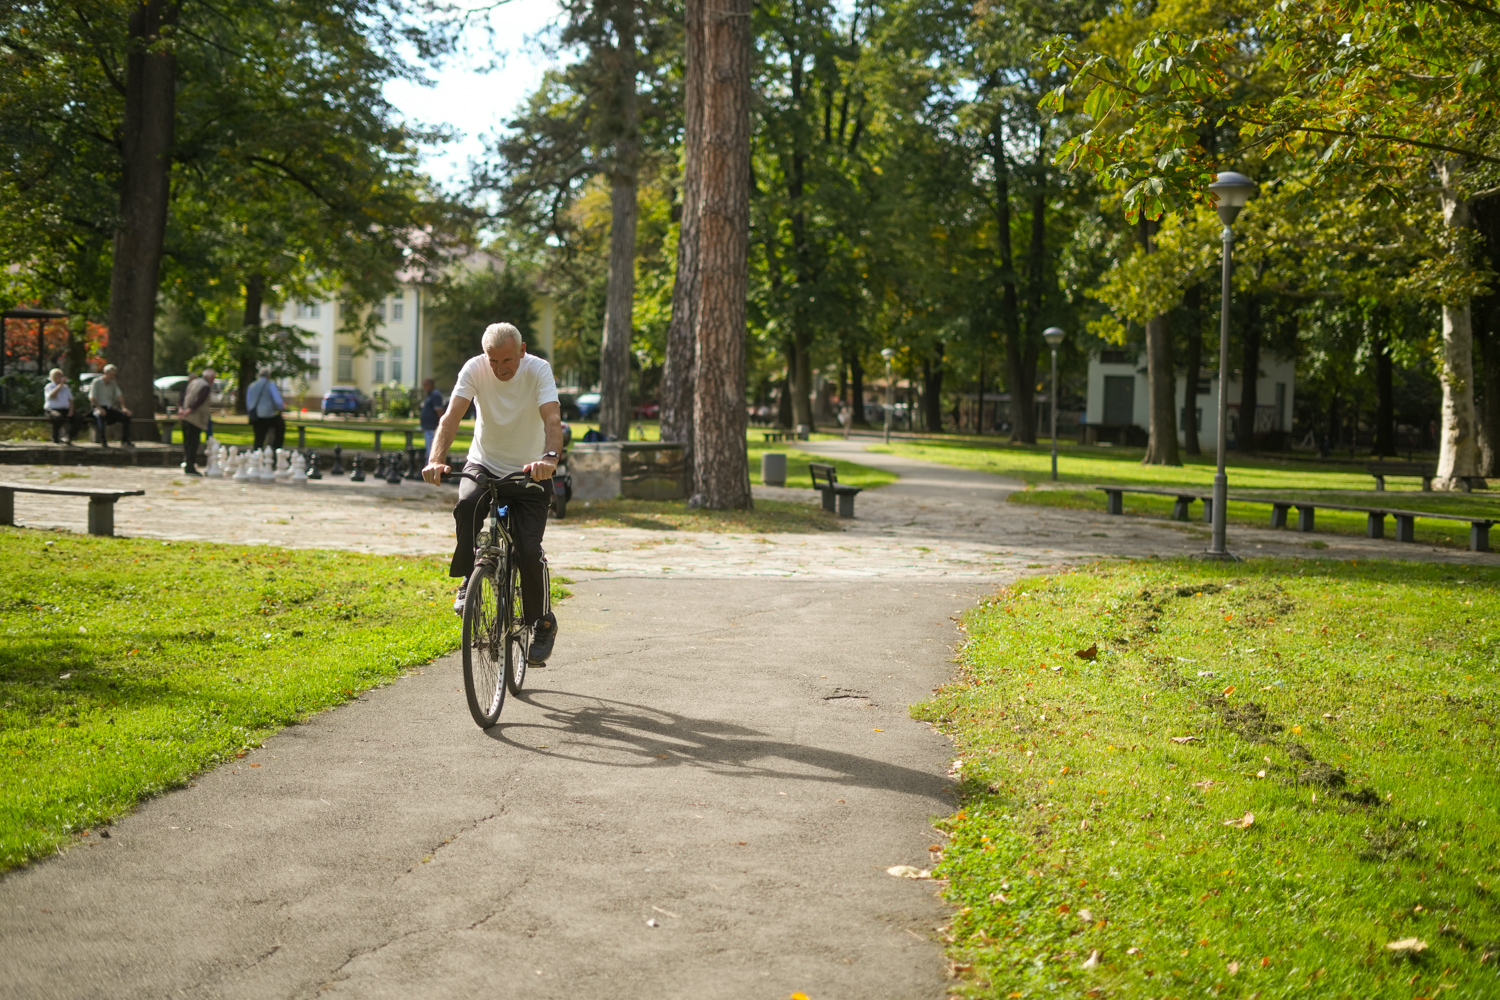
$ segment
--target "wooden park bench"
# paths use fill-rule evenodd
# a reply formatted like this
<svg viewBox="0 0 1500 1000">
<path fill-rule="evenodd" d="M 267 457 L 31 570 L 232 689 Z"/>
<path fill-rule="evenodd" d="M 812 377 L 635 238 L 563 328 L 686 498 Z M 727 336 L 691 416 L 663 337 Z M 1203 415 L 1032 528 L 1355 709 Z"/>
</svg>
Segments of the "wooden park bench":
<svg viewBox="0 0 1500 1000">
<path fill-rule="evenodd" d="M 823 508 L 832 513 L 835 509 L 835 498 L 837 498 L 837 513 L 840 518 L 854 518 L 854 498 L 863 488 L 839 484 L 837 480 L 836 466 L 830 464 L 816 463 L 809 463 L 809 469 L 812 480 L 813 488 L 821 491 Z"/>
<path fill-rule="evenodd" d="M 1365 471 L 1376 479 L 1376 491 L 1385 491 L 1385 479 L 1389 476 L 1414 477 L 1422 479 L 1422 490 L 1430 493 L 1436 472 L 1435 464 L 1420 462 L 1378 461 L 1365 464 Z"/>
<path fill-rule="evenodd" d="M 1481 515 L 1449 514 L 1286 498 L 1232 495 L 1226 499 L 1233 502 L 1267 504 L 1271 506 L 1271 528 L 1286 529 L 1289 510 L 1297 509 L 1297 531 L 1308 533 L 1315 532 L 1315 514 L 1317 509 L 1365 513 L 1367 517 L 1367 537 L 1376 539 L 1385 538 L 1385 517 L 1395 518 L 1397 542 L 1415 542 L 1415 518 L 1464 521 L 1470 524 L 1469 550 L 1480 552 L 1490 551 L 1489 532 L 1497 519 Z M 1123 494 L 1127 492 L 1171 496 L 1176 498 L 1172 518 L 1181 521 L 1188 520 L 1190 504 L 1195 500 L 1203 501 L 1203 521 L 1212 521 L 1212 493 L 1182 489 L 1107 486 L 1098 488 L 1107 494 L 1108 513 L 1123 514 Z"/>
<path fill-rule="evenodd" d="M 35 486 L 12 483 L 0 483 L 0 525 L 14 525 L 14 494 L 19 492 L 54 495 L 85 496 L 89 498 L 88 532 L 93 535 L 114 536 L 114 505 L 123 496 L 145 495 L 145 490 L 101 489 Z"/>
<path fill-rule="evenodd" d="M 762 432 L 763 441 L 767 443 L 779 443 L 788 440 L 789 436 L 789 432 L 777 430 L 775 431 L 766 431 Z"/>
</svg>

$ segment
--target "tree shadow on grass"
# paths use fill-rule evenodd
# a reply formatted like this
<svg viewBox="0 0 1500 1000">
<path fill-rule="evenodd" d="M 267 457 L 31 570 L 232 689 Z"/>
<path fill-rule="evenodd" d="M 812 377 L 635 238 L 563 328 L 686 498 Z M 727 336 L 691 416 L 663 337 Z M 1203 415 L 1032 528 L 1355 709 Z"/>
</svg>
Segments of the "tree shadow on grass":
<svg viewBox="0 0 1500 1000">
<path fill-rule="evenodd" d="M 732 777 L 819 782 L 900 792 L 939 800 L 949 793 L 950 783 L 940 775 L 835 750 L 777 740 L 757 730 L 735 723 L 680 715 L 647 706 L 560 691 L 531 690 L 517 697 L 542 712 L 543 722 L 502 722 L 486 732 L 490 738 L 515 748 L 554 757 L 609 767 L 693 767 Z"/>
</svg>

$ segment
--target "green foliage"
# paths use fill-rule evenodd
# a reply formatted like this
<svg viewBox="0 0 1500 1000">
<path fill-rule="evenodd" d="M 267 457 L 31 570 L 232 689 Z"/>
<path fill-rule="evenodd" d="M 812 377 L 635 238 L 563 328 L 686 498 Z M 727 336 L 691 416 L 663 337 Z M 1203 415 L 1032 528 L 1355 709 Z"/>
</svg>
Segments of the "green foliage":
<svg viewBox="0 0 1500 1000">
<path fill-rule="evenodd" d="M 1002 589 L 964 617 L 963 676 L 913 712 L 954 735 L 962 809 L 938 825 L 950 835 L 935 869 L 957 911 L 946 935 L 964 996 L 1230 996 L 1485 997 L 1494 993 L 1500 921 L 1489 901 L 1497 858 L 1496 664 L 1500 658 L 1500 575 L 1488 568 L 1385 562 L 1257 561 L 1233 566 L 1176 560 L 1099 565 Z M 1422 951 L 1390 948 L 1415 937 Z"/>
<path fill-rule="evenodd" d="M 497 322 L 509 322 L 516 326 L 529 346 L 534 340 L 536 314 L 531 284 L 519 268 L 511 266 L 496 267 L 492 260 L 478 266 L 457 269 L 434 288 L 425 312 L 433 354 L 433 374 L 440 385 L 449 388 L 464 362 L 482 352 L 481 337 L 486 327 Z"/>
</svg>

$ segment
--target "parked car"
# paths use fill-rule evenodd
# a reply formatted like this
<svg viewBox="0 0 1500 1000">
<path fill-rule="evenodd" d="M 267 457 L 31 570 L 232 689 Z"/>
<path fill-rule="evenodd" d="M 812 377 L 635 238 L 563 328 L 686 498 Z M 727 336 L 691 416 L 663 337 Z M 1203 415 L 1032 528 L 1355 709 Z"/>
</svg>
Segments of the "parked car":
<svg viewBox="0 0 1500 1000">
<path fill-rule="evenodd" d="M 577 397 L 575 404 L 578 414 L 576 419 L 580 421 L 596 420 L 601 401 L 600 393 L 585 393 Z"/>
<path fill-rule="evenodd" d="M 660 409 L 659 403 L 655 401 L 648 401 L 634 406 L 634 419 L 639 420 L 655 420 L 659 419 Z"/>
<path fill-rule="evenodd" d="M 192 377 L 185 375 L 173 375 L 156 378 L 153 383 L 157 412 L 165 413 L 169 407 L 177 407 L 183 391 Z"/>
<path fill-rule="evenodd" d="M 323 415 L 336 414 L 348 416 L 371 416 L 373 412 L 373 401 L 356 387 L 350 386 L 332 386 L 323 396 L 321 407 Z"/>
</svg>

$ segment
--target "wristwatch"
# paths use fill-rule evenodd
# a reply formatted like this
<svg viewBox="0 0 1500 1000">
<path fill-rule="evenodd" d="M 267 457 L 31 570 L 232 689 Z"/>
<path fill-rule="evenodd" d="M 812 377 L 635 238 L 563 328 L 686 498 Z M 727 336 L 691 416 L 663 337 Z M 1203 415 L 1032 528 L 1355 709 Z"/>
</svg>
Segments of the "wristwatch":
<svg viewBox="0 0 1500 1000">
<path fill-rule="evenodd" d="M 558 452 L 554 451 L 546 451 L 543 456 L 544 459 L 551 459 L 555 462 L 559 456 Z"/>
</svg>

